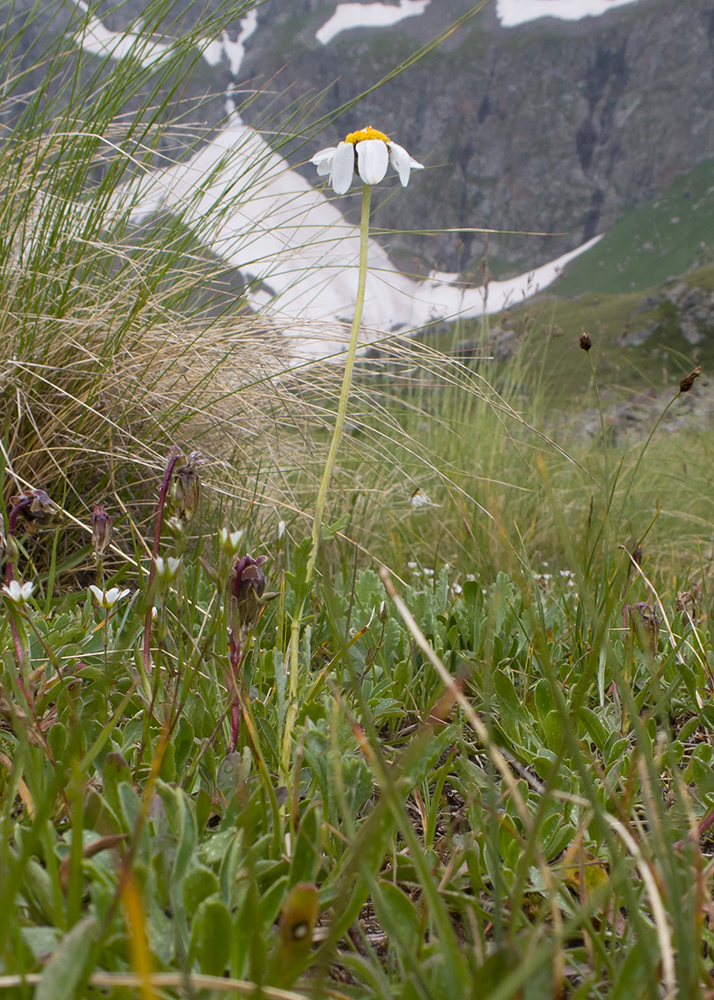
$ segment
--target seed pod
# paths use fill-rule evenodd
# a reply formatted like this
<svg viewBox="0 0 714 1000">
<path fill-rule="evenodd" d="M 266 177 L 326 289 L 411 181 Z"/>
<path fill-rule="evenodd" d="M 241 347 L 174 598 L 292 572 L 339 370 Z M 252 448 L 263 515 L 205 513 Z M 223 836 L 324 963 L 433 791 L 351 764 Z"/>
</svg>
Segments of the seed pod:
<svg viewBox="0 0 714 1000">
<path fill-rule="evenodd" d="M 111 543 L 113 534 L 113 521 L 102 504 L 94 504 L 90 519 L 92 531 L 92 544 L 94 548 L 96 558 L 99 559 L 103 554 Z"/>
<path fill-rule="evenodd" d="M 681 380 L 679 389 L 680 393 L 685 393 L 691 390 L 695 381 L 699 377 L 701 370 L 701 366 L 698 366 Z"/>
<path fill-rule="evenodd" d="M 167 498 L 167 505 L 171 514 L 175 516 L 180 522 L 187 523 L 193 519 L 198 508 L 200 496 L 200 477 L 197 470 L 204 461 L 200 452 L 196 451 L 190 454 L 184 461 L 181 455 L 177 461 L 172 475 Z"/>
</svg>

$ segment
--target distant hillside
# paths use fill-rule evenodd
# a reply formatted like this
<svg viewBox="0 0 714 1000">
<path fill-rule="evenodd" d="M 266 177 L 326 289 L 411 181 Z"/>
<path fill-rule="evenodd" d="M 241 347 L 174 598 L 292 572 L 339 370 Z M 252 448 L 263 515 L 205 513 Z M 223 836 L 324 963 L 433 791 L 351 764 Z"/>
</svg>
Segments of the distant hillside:
<svg viewBox="0 0 714 1000">
<path fill-rule="evenodd" d="M 560 295 L 576 295 L 587 291 L 616 293 L 647 289 L 685 271 L 695 263 L 714 259 L 714 160 L 707 160 L 690 173 L 678 178 L 650 204 L 640 209 L 627 209 L 596 247 L 575 260 L 553 288 Z"/>
</svg>

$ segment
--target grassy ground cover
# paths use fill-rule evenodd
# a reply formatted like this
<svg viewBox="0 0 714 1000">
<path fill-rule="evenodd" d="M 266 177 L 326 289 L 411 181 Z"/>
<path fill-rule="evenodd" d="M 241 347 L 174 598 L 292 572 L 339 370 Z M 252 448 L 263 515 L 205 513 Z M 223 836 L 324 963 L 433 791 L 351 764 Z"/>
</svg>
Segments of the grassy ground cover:
<svg viewBox="0 0 714 1000">
<path fill-rule="evenodd" d="M 328 504 L 328 523 L 314 581 L 308 572 L 315 493 L 334 416 L 339 371 L 330 363 L 290 372 L 277 343 L 251 326 L 240 301 L 227 313 L 225 287 L 178 219 L 133 229 L 107 207 L 129 164 L 153 156 L 171 107 L 164 88 L 143 95 L 140 115 L 117 139 L 125 155 L 110 161 L 82 123 L 124 106 L 126 75 L 103 71 L 60 105 L 71 124 L 60 128 L 34 91 L 24 97 L 12 144 L 0 151 L 3 187 L 0 368 L 4 582 L 0 626 L 0 997 L 28 998 L 221 996 L 398 998 L 701 997 L 712 996 L 710 810 L 714 808 L 711 622 L 712 458 L 700 379 L 681 393 L 688 357 L 628 434 L 611 421 L 610 396 L 629 383 L 624 367 L 613 385 L 611 343 L 596 328 L 615 321 L 591 308 L 592 352 L 581 350 L 575 332 L 531 309 L 521 348 L 507 363 L 468 361 L 424 343 L 395 339 L 378 359 L 360 361 Z M 261 365 L 269 345 L 276 367 Z"/>
</svg>

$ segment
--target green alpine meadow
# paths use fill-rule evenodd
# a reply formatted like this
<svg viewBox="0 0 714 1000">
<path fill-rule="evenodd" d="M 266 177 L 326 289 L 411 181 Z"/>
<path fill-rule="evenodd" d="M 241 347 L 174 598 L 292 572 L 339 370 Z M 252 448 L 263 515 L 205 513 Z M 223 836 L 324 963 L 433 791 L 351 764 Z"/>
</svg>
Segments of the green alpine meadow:
<svg viewBox="0 0 714 1000">
<path fill-rule="evenodd" d="M 381 205 L 407 206 L 437 161 L 385 106 L 383 122 L 347 102 L 353 126 L 327 147 L 318 137 L 339 115 L 291 92 L 290 118 L 272 112 L 268 89 L 215 91 L 210 58 L 227 73 L 229 45 L 245 45 L 265 4 L 214 1 L 185 21 L 188 5 L 154 0 L 143 5 L 60 4 L 57 22 L 45 22 L 42 2 L 6 5 L 0 39 L 0 1000 L 206 1000 L 226 996 L 300 1000 L 701 1000 L 714 997 L 714 444 L 705 305 L 714 285 L 706 222 L 683 186 L 705 200 L 711 160 L 620 221 L 549 289 L 496 313 L 438 315 L 420 327 L 375 333 L 375 297 L 387 311 Z M 332 262 L 337 281 L 349 266 L 355 285 L 345 317 L 319 322 L 308 311 L 333 289 L 321 251 L 341 224 L 333 200 L 349 195 L 349 263 Z M 266 181 L 281 151 L 299 157 L 300 183 L 274 231 L 257 212 L 277 190 Z M 386 80 L 395 81 L 481 15 L 482 3 L 426 45 L 415 37 Z M 665 218 L 682 218 L 670 267 L 641 244 Z M 215 152 L 221 135 L 247 135 L 242 170 L 214 197 L 232 152 Z M 308 225 L 297 194 L 333 210 Z M 427 295 L 428 280 L 410 274 L 408 288 Z M 259 107 L 255 136 L 240 116 Z M 288 313 L 299 291 L 307 313 Z"/>
</svg>

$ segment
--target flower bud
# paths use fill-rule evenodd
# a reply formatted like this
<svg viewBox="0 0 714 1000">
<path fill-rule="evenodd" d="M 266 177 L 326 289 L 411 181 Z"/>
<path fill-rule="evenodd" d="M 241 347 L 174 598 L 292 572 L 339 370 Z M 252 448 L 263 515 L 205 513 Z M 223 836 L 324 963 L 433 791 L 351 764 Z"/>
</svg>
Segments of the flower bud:
<svg viewBox="0 0 714 1000">
<path fill-rule="evenodd" d="M 113 534 L 113 521 L 102 504 L 94 504 L 90 519 L 92 531 L 92 544 L 94 548 L 96 558 L 99 559 L 104 553 L 111 543 Z"/>
<path fill-rule="evenodd" d="M 267 560 L 267 556 L 260 556 L 254 559 L 248 554 L 236 561 L 233 570 L 233 609 L 238 621 L 233 623 L 243 630 L 250 629 L 256 622 L 262 606 L 261 598 L 265 590 L 266 579 L 261 567 Z"/>
<path fill-rule="evenodd" d="M 163 557 L 157 556 L 154 561 L 155 565 L 156 575 L 158 579 L 164 582 L 171 582 L 176 576 L 181 562 L 180 558 L 169 557 L 165 560 Z"/>
<path fill-rule="evenodd" d="M 232 557 L 236 557 L 244 532 L 242 529 L 231 532 L 223 526 L 220 530 L 219 537 L 221 550 L 227 555 Z"/>
</svg>

